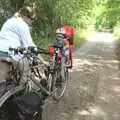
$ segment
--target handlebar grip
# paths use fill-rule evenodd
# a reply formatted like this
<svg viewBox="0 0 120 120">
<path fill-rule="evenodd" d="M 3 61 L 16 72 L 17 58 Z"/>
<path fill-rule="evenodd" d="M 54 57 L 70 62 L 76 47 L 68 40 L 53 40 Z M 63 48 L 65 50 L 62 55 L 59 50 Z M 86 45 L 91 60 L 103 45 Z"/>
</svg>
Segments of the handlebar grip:
<svg viewBox="0 0 120 120">
<path fill-rule="evenodd" d="M 9 51 L 14 51 L 16 53 L 20 52 L 21 53 L 22 53 L 27 49 L 23 47 L 15 48 L 9 47 Z"/>
<path fill-rule="evenodd" d="M 9 51 L 14 51 L 15 49 L 16 48 L 9 47 Z"/>
<path fill-rule="evenodd" d="M 33 51 L 35 50 L 35 47 L 31 46 L 30 47 L 29 45 L 28 50 Z"/>
</svg>

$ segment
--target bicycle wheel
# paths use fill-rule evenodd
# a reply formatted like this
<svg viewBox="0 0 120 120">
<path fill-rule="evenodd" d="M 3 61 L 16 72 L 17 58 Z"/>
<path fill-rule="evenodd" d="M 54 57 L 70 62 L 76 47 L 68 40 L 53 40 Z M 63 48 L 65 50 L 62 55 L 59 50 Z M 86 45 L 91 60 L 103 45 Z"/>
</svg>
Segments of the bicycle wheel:
<svg viewBox="0 0 120 120">
<path fill-rule="evenodd" d="M 56 81 L 55 87 L 57 88 L 53 96 L 53 99 L 57 100 L 57 101 L 61 99 L 63 96 L 67 87 L 68 79 L 68 68 L 61 62 L 60 67 L 61 68 L 56 71 L 55 81 L 56 79 L 55 83 Z"/>
<path fill-rule="evenodd" d="M 10 120 L 10 116 L 9 116 L 7 104 L 3 105 L 0 109 L 0 120 Z"/>
<path fill-rule="evenodd" d="M 20 120 L 18 116 L 16 110 L 17 112 L 15 105 L 14 105 L 12 100 L 10 97 L 2 106 L 0 109 L 0 120 Z M 12 109 L 11 110 L 11 108 L 12 108 Z"/>
</svg>

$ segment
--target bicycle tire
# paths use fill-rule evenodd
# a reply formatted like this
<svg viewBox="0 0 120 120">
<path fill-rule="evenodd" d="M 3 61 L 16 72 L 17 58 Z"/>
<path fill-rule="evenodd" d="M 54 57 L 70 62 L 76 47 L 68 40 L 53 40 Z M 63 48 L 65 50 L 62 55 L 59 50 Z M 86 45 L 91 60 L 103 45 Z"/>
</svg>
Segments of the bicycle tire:
<svg viewBox="0 0 120 120">
<path fill-rule="evenodd" d="M 0 109 L 0 120 L 10 120 L 10 117 L 9 116 L 7 104 L 4 104 Z"/>
<path fill-rule="evenodd" d="M 17 114 L 15 106 L 14 107 L 13 102 L 11 98 L 9 98 L 2 106 L 0 109 L 0 120 L 20 120 Z M 12 107 L 12 111 L 11 109 Z"/>
<path fill-rule="evenodd" d="M 62 88 L 60 88 L 61 91 L 60 92 L 59 94 L 57 90 L 53 95 L 53 96 L 52 96 L 54 100 L 59 101 L 63 96 L 66 90 L 67 87 L 67 84 L 68 84 L 68 68 L 62 65 L 62 67 L 64 67 L 64 70 L 62 74 L 64 74 L 64 79 L 62 75 L 60 82 L 61 82 L 62 85 L 64 81 L 64 85 L 62 86 Z M 61 72 L 61 71 L 56 71 L 56 72 Z M 59 85 L 58 87 L 60 87 Z M 62 80 L 62 81 L 61 80 Z M 57 81 L 56 81 L 57 82 Z M 58 88 L 57 89 L 58 89 Z"/>
</svg>

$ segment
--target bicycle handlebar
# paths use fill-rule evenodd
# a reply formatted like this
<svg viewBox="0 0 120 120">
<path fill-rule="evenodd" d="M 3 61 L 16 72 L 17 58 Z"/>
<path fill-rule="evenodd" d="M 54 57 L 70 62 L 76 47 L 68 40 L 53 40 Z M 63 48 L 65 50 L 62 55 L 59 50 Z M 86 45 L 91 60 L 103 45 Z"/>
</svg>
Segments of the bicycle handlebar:
<svg viewBox="0 0 120 120">
<path fill-rule="evenodd" d="M 14 48 L 10 47 L 9 50 L 10 51 L 14 51 L 16 53 L 20 52 L 21 54 L 27 49 L 25 48 L 21 48 L 23 47 L 19 48 Z"/>
<path fill-rule="evenodd" d="M 46 50 L 38 47 L 29 46 L 28 48 L 22 47 L 14 48 L 10 47 L 9 50 L 9 51 L 13 51 L 17 54 L 18 53 L 24 54 L 25 52 L 29 53 L 33 53 L 38 55 L 39 54 L 49 54 L 49 51 Z"/>
</svg>

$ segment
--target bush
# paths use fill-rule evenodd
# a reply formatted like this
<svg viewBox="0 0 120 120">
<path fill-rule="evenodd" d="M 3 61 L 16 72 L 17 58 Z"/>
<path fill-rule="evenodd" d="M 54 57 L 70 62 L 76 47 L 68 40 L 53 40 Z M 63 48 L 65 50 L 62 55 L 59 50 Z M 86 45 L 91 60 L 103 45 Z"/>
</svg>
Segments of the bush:
<svg viewBox="0 0 120 120">
<path fill-rule="evenodd" d="M 78 45 L 85 43 L 95 32 L 93 27 L 89 27 L 88 29 L 83 29 L 77 28 L 76 31 L 75 44 Z"/>
</svg>

